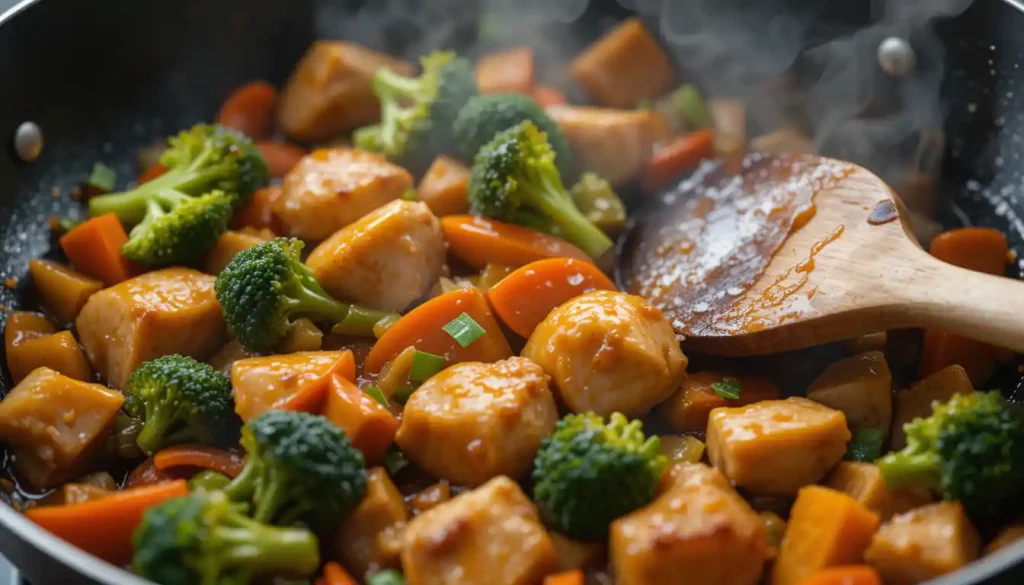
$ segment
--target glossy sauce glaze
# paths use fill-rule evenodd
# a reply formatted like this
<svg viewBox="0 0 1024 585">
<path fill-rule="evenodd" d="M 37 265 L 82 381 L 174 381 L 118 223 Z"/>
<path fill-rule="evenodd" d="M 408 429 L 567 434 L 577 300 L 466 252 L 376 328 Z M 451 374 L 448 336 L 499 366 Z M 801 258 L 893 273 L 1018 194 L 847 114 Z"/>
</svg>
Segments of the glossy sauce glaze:
<svg viewBox="0 0 1024 585">
<path fill-rule="evenodd" d="M 853 167 L 842 162 L 797 155 L 762 155 L 754 153 L 744 158 L 740 174 L 728 174 L 719 162 L 707 161 L 672 191 L 666 192 L 643 209 L 623 248 L 624 263 L 618 279 L 627 291 L 645 297 L 664 312 L 679 334 L 709 336 L 756 327 L 751 315 L 764 308 L 779 305 L 803 284 L 770 286 L 760 298 L 737 307 L 737 302 L 752 285 L 793 230 L 803 227 L 815 214 L 813 199 L 817 193 L 830 188 L 849 175 Z M 815 252 L 842 233 L 839 229 L 812 251 L 806 261 L 790 271 L 805 275 L 812 269 Z"/>
</svg>

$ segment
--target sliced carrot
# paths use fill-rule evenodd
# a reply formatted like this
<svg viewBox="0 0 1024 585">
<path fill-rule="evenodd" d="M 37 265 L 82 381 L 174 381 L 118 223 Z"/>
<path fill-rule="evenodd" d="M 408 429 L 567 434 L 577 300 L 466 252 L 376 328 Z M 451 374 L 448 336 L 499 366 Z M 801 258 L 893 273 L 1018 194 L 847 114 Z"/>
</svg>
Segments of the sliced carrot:
<svg viewBox="0 0 1024 585">
<path fill-rule="evenodd" d="M 443 294 L 417 307 L 402 317 L 386 330 L 368 354 L 364 366 L 364 371 L 371 374 L 377 374 L 386 363 L 410 346 L 422 351 L 445 357 L 448 365 L 468 361 L 493 362 L 512 356 L 512 351 L 490 309 L 483 293 L 475 288 L 465 288 Z M 442 328 L 465 312 L 484 330 L 485 334 L 464 348 Z"/>
<path fill-rule="evenodd" d="M 269 168 L 271 177 L 280 179 L 285 177 L 298 163 L 303 157 L 307 154 L 305 150 L 297 146 L 283 142 L 276 142 L 263 141 L 255 143 L 258 149 L 259 149 Z"/>
<path fill-rule="evenodd" d="M 495 312 L 510 329 L 526 339 L 553 309 L 582 294 L 594 290 L 616 290 L 615 286 L 594 264 L 569 258 L 553 258 L 533 262 L 514 271 L 488 290 L 487 295 Z"/>
<path fill-rule="evenodd" d="M 475 68 L 475 76 L 480 93 L 485 94 L 491 93 L 512 92 L 529 94 L 534 82 L 534 54 L 532 48 L 523 46 L 481 57 Z"/>
<path fill-rule="evenodd" d="M 239 209 L 232 218 L 229 225 L 231 229 L 240 229 L 247 227 L 258 229 L 269 229 L 278 234 L 283 233 L 281 222 L 273 212 L 272 207 L 274 203 L 282 194 L 281 186 L 271 186 L 259 190 L 253 193 L 246 205 Z"/>
<path fill-rule="evenodd" d="M 800 585 L 882 585 L 881 579 L 875 568 L 865 565 L 848 565 L 850 566 L 833 567 L 818 572 L 801 582 Z"/>
<path fill-rule="evenodd" d="M 273 87 L 262 81 L 254 81 L 238 87 L 227 99 L 223 104 L 217 117 L 217 123 L 222 126 L 240 131 L 255 140 L 263 140 L 269 138 L 273 130 L 273 115 L 278 93 Z"/>
<path fill-rule="evenodd" d="M 320 411 L 327 398 L 332 379 L 339 377 L 354 382 L 355 376 L 355 362 L 353 354 L 350 350 L 345 350 L 323 375 L 304 383 L 292 394 L 273 403 L 272 408 L 279 409 L 315 413 Z"/>
<path fill-rule="evenodd" d="M 87 220 L 59 238 L 60 245 L 73 267 L 79 272 L 102 281 L 108 287 L 128 279 L 136 273 L 135 267 L 121 254 L 121 248 L 129 237 L 115 214 L 107 214 Z"/>
<path fill-rule="evenodd" d="M 322 414 L 345 431 L 355 448 L 362 452 L 368 465 L 378 464 L 382 460 L 386 451 L 391 444 L 400 424 L 391 411 L 357 386 L 352 382 L 340 376 L 334 376 L 331 381 Z"/>
<path fill-rule="evenodd" d="M 148 182 L 162 175 L 168 170 L 167 167 L 159 163 L 157 163 L 152 165 L 148 168 L 139 176 L 138 183 L 141 184 Z"/>
<path fill-rule="evenodd" d="M 560 239 L 521 226 L 469 215 L 454 215 L 441 218 L 441 226 L 452 254 L 473 268 L 482 269 L 490 262 L 516 268 L 545 258 L 572 258 L 588 262 L 592 261 L 582 250 Z"/>
<path fill-rule="evenodd" d="M 153 458 L 154 467 L 158 471 L 163 471 L 174 468 L 189 467 L 213 470 L 233 478 L 239 474 L 244 466 L 244 457 L 236 453 L 202 445 L 186 444 L 166 448 L 156 453 Z"/>
<path fill-rule="evenodd" d="M 675 138 L 657 148 L 647 163 L 641 177 L 641 186 L 647 192 L 653 192 L 666 185 L 673 179 L 694 168 L 705 158 L 712 156 L 713 152 L 713 135 L 711 130 L 705 129 L 692 132 L 686 135 Z"/>
<path fill-rule="evenodd" d="M 930 254 L 943 261 L 970 270 L 997 275 L 1005 275 L 1008 246 L 1006 238 L 1002 232 L 989 228 L 963 228 L 945 232 L 934 238 L 930 246 Z M 956 363 L 963 367 L 976 387 L 984 384 L 995 372 L 998 348 L 968 338 L 938 330 L 926 330 L 923 338 L 919 376 L 924 377 Z"/>
<path fill-rule="evenodd" d="M 174 498 L 186 495 L 188 490 L 185 480 L 176 481 L 121 491 L 100 499 L 78 504 L 33 508 L 26 511 L 26 516 L 55 535 L 92 554 L 115 564 L 121 564 L 130 561 L 133 552 L 132 533 L 140 522 L 146 509 Z"/>
<path fill-rule="evenodd" d="M 930 245 L 930 253 L 935 257 L 945 262 L 971 270 L 996 275 L 1004 275 L 1006 271 L 1008 246 L 1006 236 L 998 230 L 989 228 L 963 228 L 944 232 L 933 239 Z"/>
<path fill-rule="evenodd" d="M 864 554 L 880 524 L 879 516 L 845 493 L 812 484 L 800 490 L 792 509 L 780 550 L 772 571 L 770 585 L 798 585 L 808 577 L 826 568 L 862 562 Z"/>
<path fill-rule="evenodd" d="M 568 103 L 566 96 L 563 92 L 549 86 L 537 85 L 532 88 L 531 95 L 536 103 L 543 108 L 555 105 L 563 105 Z"/>
<path fill-rule="evenodd" d="M 351 577 L 339 563 L 335 562 L 329 562 L 324 565 L 322 581 L 325 585 L 357 585 L 357 581 Z"/>
<path fill-rule="evenodd" d="M 578 569 L 567 571 L 547 576 L 544 580 L 543 585 L 583 585 L 584 581 L 584 576 L 582 571 Z"/>
</svg>

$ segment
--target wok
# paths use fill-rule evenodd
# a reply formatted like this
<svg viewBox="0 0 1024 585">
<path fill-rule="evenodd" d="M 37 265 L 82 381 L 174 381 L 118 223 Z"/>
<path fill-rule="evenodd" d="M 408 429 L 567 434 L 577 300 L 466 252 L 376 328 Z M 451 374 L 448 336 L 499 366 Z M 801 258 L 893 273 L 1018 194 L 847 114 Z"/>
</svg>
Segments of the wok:
<svg viewBox="0 0 1024 585">
<path fill-rule="evenodd" d="M 458 19 L 425 29 L 416 25 L 418 1 L 180 0 L 170 5 L 123 0 L 25 0 L 0 17 L 0 139 L 7 145 L 0 155 L 0 278 L 24 279 L 29 258 L 52 254 L 53 244 L 46 219 L 54 215 L 81 216 L 81 206 L 67 195 L 87 175 L 93 162 L 100 159 L 124 176 L 135 176 L 135 150 L 200 120 L 209 120 L 232 88 L 254 78 L 280 84 L 311 41 L 320 36 L 343 36 L 394 52 L 413 54 L 434 45 L 463 48 L 474 39 L 476 2 L 442 1 Z M 937 26 L 946 55 L 941 104 L 946 121 L 947 150 L 942 174 L 944 190 L 953 195 L 940 216 L 947 225 L 969 224 L 995 227 L 1005 232 L 1024 259 L 1024 162 L 1020 156 L 1024 122 L 1024 40 L 1024 4 L 1005 0 L 977 0 L 966 12 Z M 18 566 L 24 578 L 37 585 L 56 583 L 143 584 L 142 580 L 94 558 L 45 533 L 7 505 L 0 505 L 0 552 Z M 1024 584 L 1024 541 L 931 584 Z M 591 39 L 628 12 L 617 3 L 593 1 L 585 13 L 574 21 L 542 23 L 545 36 Z M 822 36 L 838 34 L 870 18 L 867 2 L 788 2 L 786 10 L 821 7 Z M 38 160 L 28 164 L 17 157 L 10 138 L 25 120 L 37 123 L 45 141 Z M 34 306 L 29 286 L 0 287 L 0 303 L 5 311 Z M 999 381 L 1018 398 L 1024 398 L 1024 384 L 1014 376 Z M 5 372 L 0 391 L 10 386 Z M 1013 269 L 1024 271 L 1023 259 Z"/>
</svg>

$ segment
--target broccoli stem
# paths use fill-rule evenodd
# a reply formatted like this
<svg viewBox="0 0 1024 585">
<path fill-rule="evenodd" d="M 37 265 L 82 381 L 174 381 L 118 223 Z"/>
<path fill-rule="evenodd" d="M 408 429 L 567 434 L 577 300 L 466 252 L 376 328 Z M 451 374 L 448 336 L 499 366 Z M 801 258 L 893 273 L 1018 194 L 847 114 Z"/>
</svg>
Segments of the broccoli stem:
<svg viewBox="0 0 1024 585">
<path fill-rule="evenodd" d="M 528 190 L 533 196 L 529 201 L 550 217 L 561 231 L 560 236 L 577 246 L 592 258 L 598 258 L 614 245 L 605 233 L 587 219 L 575 206 L 570 197 L 561 186 L 559 181 L 554 180 L 544 172 L 533 180 L 524 181 L 523 185 L 537 185 Z"/>
<path fill-rule="evenodd" d="M 316 538 L 309 530 L 293 528 L 269 526 L 237 514 L 232 514 L 216 531 L 217 542 L 224 546 L 224 560 L 226 565 L 248 569 L 258 572 L 269 572 L 280 571 L 302 575 L 310 573 L 319 565 L 319 546 Z"/>
<path fill-rule="evenodd" d="M 146 418 L 141 431 L 137 434 L 136 443 L 146 455 L 151 455 L 165 445 L 180 442 L 188 438 L 187 431 L 179 429 L 177 433 L 172 433 L 172 429 L 181 423 L 181 415 L 175 406 L 162 401 L 156 404 L 148 400 L 145 405 Z"/>
<path fill-rule="evenodd" d="M 302 497 L 297 498 L 287 489 L 288 481 L 278 478 L 279 472 L 271 465 L 265 478 L 264 490 L 255 494 L 256 503 L 252 518 L 259 522 L 287 525 L 295 522 L 312 510 L 312 502 Z"/>
<path fill-rule="evenodd" d="M 412 78 L 401 75 L 386 67 L 375 74 L 373 85 L 375 92 L 382 97 L 386 95 L 392 98 L 400 97 L 418 101 L 429 101 L 432 96 L 426 95 L 427 91 L 421 78 Z"/>
<path fill-rule="evenodd" d="M 890 491 L 913 487 L 933 487 L 937 485 L 940 473 L 940 462 L 938 456 L 933 453 L 891 453 L 879 461 L 879 467 L 887 487 Z"/>
<path fill-rule="evenodd" d="M 390 313 L 382 311 L 370 309 L 356 305 L 352 305 L 349 309 L 348 314 L 339 322 L 332 327 L 332 333 L 343 335 L 365 337 L 374 335 L 374 326 L 383 319 L 397 319 L 399 316 L 395 313 Z"/>
<path fill-rule="evenodd" d="M 255 482 L 260 473 L 259 464 L 256 457 L 248 457 L 245 465 L 242 470 L 228 485 L 223 488 L 223 492 L 227 495 L 229 499 L 235 502 L 243 502 L 249 500 L 254 491 Z"/>
<path fill-rule="evenodd" d="M 340 322 L 345 319 L 350 309 L 350 305 L 337 300 L 326 293 L 317 280 L 310 274 L 303 274 L 297 279 L 290 280 L 292 284 L 287 290 L 283 291 L 285 298 L 285 311 L 289 316 L 304 317 L 334 323 Z"/>
</svg>

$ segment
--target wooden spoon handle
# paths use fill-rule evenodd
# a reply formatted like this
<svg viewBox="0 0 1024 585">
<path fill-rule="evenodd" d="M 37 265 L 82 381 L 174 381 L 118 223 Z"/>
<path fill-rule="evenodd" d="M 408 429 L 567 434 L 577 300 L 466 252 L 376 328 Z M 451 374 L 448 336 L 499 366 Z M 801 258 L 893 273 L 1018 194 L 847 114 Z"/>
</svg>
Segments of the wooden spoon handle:
<svg viewBox="0 0 1024 585">
<path fill-rule="evenodd" d="M 924 268 L 927 275 L 917 286 L 909 287 L 900 293 L 907 303 L 901 308 L 909 313 L 905 317 L 916 326 L 939 329 L 1024 353 L 1024 281 L 973 272 L 932 259 Z"/>
</svg>

